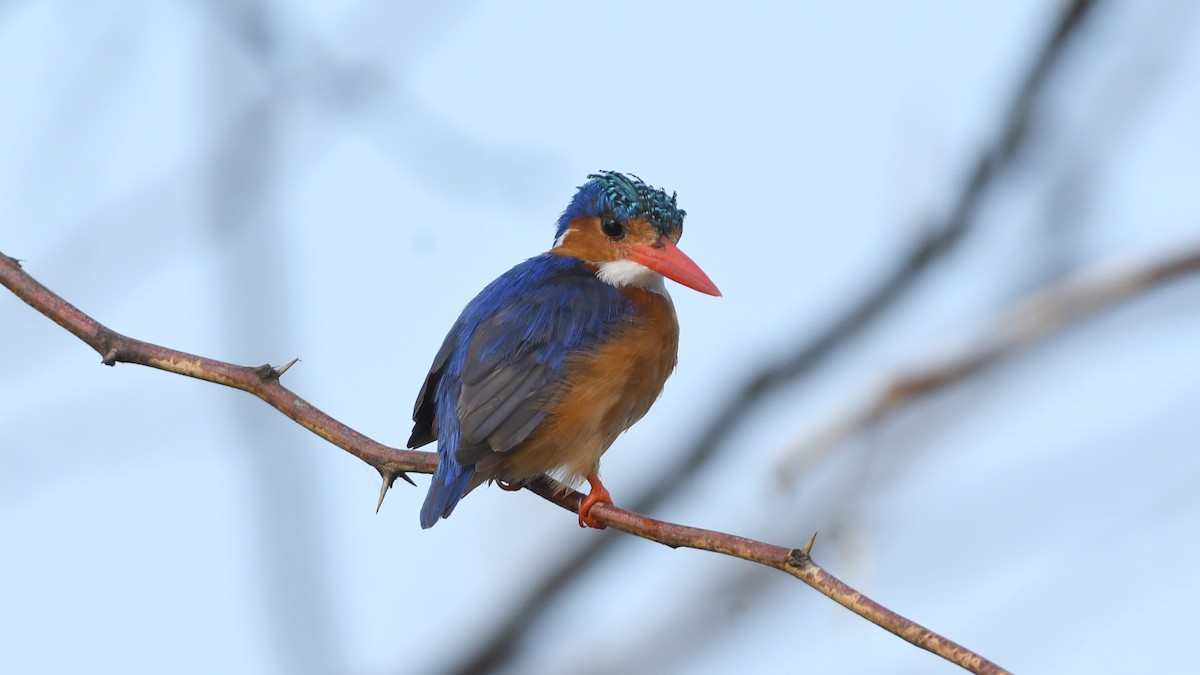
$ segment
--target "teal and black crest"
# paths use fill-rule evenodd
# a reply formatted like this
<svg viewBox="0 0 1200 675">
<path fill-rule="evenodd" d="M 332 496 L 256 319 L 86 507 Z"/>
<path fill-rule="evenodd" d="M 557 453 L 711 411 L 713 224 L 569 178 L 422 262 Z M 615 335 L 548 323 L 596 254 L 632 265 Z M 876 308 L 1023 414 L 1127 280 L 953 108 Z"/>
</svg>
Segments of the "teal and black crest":
<svg viewBox="0 0 1200 675">
<path fill-rule="evenodd" d="M 644 219 L 664 234 L 681 229 L 686 212 L 678 207 L 675 193 L 668 195 L 664 190 L 653 187 L 634 175 L 610 171 L 601 171 L 588 176 L 588 182 L 582 185 L 558 221 L 556 238 L 562 235 L 571 221 L 579 217 L 600 217 L 611 213 L 624 222 L 639 218 Z"/>
</svg>

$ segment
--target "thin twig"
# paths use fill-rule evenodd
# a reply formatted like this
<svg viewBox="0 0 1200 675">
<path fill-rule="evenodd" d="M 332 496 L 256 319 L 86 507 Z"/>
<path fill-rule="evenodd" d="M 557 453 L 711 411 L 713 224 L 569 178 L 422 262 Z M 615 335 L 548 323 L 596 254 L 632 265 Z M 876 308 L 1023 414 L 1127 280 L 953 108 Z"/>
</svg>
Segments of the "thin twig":
<svg viewBox="0 0 1200 675">
<path fill-rule="evenodd" d="M 61 298 L 24 271 L 16 260 L 0 253 L 0 284 L 101 354 L 103 363 L 110 366 L 119 362 L 142 365 L 239 389 L 253 394 L 314 433 L 378 469 L 385 485 L 381 495 L 397 476 L 412 482 L 404 472 L 432 473 L 438 460 L 435 453 L 393 449 L 370 439 L 309 404 L 281 384 L 278 376 L 296 361 L 280 369 L 265 365 L 257 367 L 241 366 L 197 356 L 124 336 L 102 325 Z M 974 673 L 1005 673 L 998 665 L 871 600 L 823 570 L 810 556 L 815 536 L 801 549 L 789 549 L 729 534 L 661 521 L 602 503 L 591 510 L 594 518 L 606 526 L 672 547 L 685 547 L 724 554 L 784 571 L 871 622 Z M 527 485 L 532 492 L 570 511 L 577 511 L 582 495 L 545 478 Z"/>
<path fill-rule="evenodd" d="M 804 377 L 873 323 L 917 282 L 937 260 L 953 250 L 972 230 L 985 197 L 1027 144 L 1034 126 L 1035 113 L 1050 76 L 1061 63 L 1067 47 L 1098 1 L 1094 0 L 1069 0 L 1023 79 L 993 140 L 980 150 L 947 216 L 911 245 L 866 294 L 824 328 L 783 358 L 765 364 L 739 386 L 731 385 L 732 393 L 703 427 L 685 452 L 676 457 L 644 492 L 628 503 L 637 512 L 653 512 L 699 473 L 767 397 Z M 621 539 L 605 537 L 592 540 L 544 576 L 496 627 L 495 631 L 452 672 L 473 675 L 494 671 L 513 657 L 514 649 L 552 600 L 578 578 L 600 563 Z"/>
<path fill-rule="evenodd" d="M 231 387 L 253 394 L 312 432 L 376 468 L 388 485 L 397 477 L 415 485 L 405 472 L 430 473 L 436 466 L 436 456 L 431 458 L 429 453 L 395 449 L 379 443 L 345 425 L 316 408 L 281 384 L 279 378 L 296 360 L 277 370 L 268 364 L 256 367 L 242 366 L 198 356 L 124 336 L 99 323 L 48 289 L 24 271 L 15 259 L 0 254 L 0 282 L 25 302 L 83 341 L 101 355 L 103 364 L 112 366 L 119 362 L 146 366 Z"/>
<path fill-rule="evenodd" d="M 788 451 L 778 470 L 782 481 L 787 485 L 814 463 L 852 436 L 880 422 L 888 415 L 923 398 L 961 381 L 1022 348 L 1095 312 L 1112 306 L 1186 274 L 1200 272 L 1200 246 L 1178 247 L 1175 252 L 1163 257 L 1092 269 L 1066 281 L 1044 288 L 1020 302 L 987 336 L 981 344 L 913 371 L 896 376 L 856 405 L 835 416 Z"/>
</svg>

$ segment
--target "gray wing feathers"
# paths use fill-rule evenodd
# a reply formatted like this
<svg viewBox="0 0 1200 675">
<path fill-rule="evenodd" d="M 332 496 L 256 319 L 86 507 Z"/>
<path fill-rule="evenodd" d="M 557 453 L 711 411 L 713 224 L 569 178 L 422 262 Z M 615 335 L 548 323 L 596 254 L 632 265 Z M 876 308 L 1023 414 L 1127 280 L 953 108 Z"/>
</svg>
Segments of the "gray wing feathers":
<svg viewBox="0 0 1200 675">
<path fill-rule="evenodd" d="M 518 363 L 497 369 L 477 385 L 464 385 L 459 401 L 458 409 L 463 439 L 472 444 L 477 444 L 492 441 L 491 436 L 503 424 L 511 419 L 520 422 L 519 426 L 539 411 L 541 397 L 536 394 L 547 384 L 549 368 L 543 366 Z M 495 447 L 496 451 L 504 451 L 510 447 Z"/>
</svg>

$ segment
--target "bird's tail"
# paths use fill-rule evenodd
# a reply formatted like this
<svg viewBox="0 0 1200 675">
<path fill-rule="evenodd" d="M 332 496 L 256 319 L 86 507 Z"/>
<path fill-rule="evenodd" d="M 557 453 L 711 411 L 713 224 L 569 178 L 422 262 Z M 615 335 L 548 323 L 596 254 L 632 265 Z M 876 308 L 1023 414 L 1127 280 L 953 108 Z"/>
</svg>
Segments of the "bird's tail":
<svg viewBox="0 0 1200 675">
<path fill-rule="evenodd" d="M 467 492 L 475 472 L 475 466 L 462 467 L 451 458 L 443 456 L 433 476 L 430 487 L 420 513 L 420 523 L 423 529 L 431 528 L 438 520 L 449 516 L 457 504 Z"/>
</svg>

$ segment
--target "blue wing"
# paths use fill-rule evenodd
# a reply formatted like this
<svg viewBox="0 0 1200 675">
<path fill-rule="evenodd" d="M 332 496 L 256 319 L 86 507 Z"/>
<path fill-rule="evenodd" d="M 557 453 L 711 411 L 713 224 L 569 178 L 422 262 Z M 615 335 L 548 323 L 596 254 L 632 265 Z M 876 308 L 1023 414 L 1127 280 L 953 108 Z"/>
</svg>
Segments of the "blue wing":
<svg viewBox="0 0 1200 675">
<path fill-rule="evenodd" d="M 615 324 L 633 311 L 631 303 L 619 290 L 597 279 L 593 271 L 576 258 L 545 254 L 529 259 L 498 278 L 469 303 L 445 339 L 416 401 L 413 430 L 408 447 L 417 447 L 438 439 L 439 464 L 421 511 L 421 527 L 430 528 L 439 518 L 448 516 L 472 486 L 476 463 L 491 453 L 508 451 L 523 442 L 546 416 L 564 380 L 567 357 L 602 341 Z"/>
</svg>

